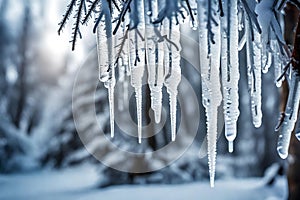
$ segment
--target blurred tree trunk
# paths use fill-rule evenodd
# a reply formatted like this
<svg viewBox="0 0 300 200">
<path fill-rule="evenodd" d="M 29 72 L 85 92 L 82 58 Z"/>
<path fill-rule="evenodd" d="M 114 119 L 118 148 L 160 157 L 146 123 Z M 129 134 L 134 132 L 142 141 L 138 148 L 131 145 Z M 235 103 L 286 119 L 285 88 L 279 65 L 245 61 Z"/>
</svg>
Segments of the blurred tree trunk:
<svg viewBox="0 0 300 200">
<path fill-rule="evenodd" d="M 289 164 L 287 173 L 289 194 L 288 197 L 289 200 L 295 200 L 300 199 L 300 142 L 296 138 L 294 134 L 292 134 L 291 139 L 291 143 L 290 143 L 288 164 Z M 299 10 L 295 6 L 288 4 L 285 11 L 286 14 L 285 19 L 285 39 L 288 45 L 293 44 L 294 48 L 293 53 L 293 58 L 297 58 L 298 63 L 293 61 L 293 67 L 300 69 L 300 65 L 299 61 L 300 53 L 299 49 L 300 45 L 300 40 L 299 36 L 297 37 L 300 33 L 300 19 Z M 282 99 L 281 110 L 284 112 L 288 94 L 288 86 L 285 80 L 284 86 L 283 84 Z M 295 28 L 297 25 L 296 34 L 295 32 Z M 298 21 L 298 26 L 297 24 Z"/>
<path fill-rule="evenodd" d="M 30 20 L 30 11 L 29 3 L 26 0 L 24 3 L 24 14 L 23 25 L 19 43 L 18 45 L 18 49 L 19 49 L 18 53 L 20 56 L 20 62 L 18 65 L 18 79 L 15 86 L 13 90 L 18 91 L 15 102 L 9 102 L 11 103 L 12 115 L 12 120 L 14 124 L 17 128 L 20 128 L 20 125 L 25 105 L 26 104 L 27 92 L 26 80 L 28 64 L 28 42 L 30 35 L 29 36 Z"/>
</svg>

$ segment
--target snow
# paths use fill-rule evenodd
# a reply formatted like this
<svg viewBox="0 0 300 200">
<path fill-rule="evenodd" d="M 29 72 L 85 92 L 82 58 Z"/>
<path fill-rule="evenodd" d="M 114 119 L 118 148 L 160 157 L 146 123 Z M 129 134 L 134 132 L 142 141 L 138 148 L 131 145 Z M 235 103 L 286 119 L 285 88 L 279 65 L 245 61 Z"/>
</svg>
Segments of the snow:
<svg viewBox="0 0 300 200">
<path fill-rule="evenodd" d="M 61 200 L 81 200 L 85 199 L 94 200 L 98 199 L 116 200 L 125 199 L 137 200 L 141 199 L 146 200 L 157 200 L 166 199 L 179 200 L 186 199 L 190 200 L 203 199 L 228 199 L 233 200 L 237 199 L 252 200 L 274 200 L 285 199 L 287 184 L 285 178 L 277 178 L 273 186 L 264 186 L 264 179 L 256 178 L 239 179 L 217 180 L 216 187 L 212 189 L 207 182 L 198 182 L 185 184 L 169 185 L 127 185 L 110 187 L 105 189 L 101 189 L 97 188 L 97 184 L 98 176 L 96 167 L 89 164 L 55 171 L 45 170 L 24 174 L 4 175 L 0 175 L 0 199 L 20 200 L 24 199 L 39 200 L 50 200 L 54 199 Z"/>
</svg>

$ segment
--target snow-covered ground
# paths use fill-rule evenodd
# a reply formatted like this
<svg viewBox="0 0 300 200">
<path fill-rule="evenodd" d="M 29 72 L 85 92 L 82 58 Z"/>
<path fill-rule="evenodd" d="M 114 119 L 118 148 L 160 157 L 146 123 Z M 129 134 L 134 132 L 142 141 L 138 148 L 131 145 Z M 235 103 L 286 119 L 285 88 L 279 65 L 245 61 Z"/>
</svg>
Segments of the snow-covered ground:
<svg viewBox="0 0 300 200">
<path fill-rule="evenodd" d="M 98 175 L 95 167 L 88 165 L 55 171 L 42 171 L 24 174 L 12 175 L 0 175 L 0 200 L 7 200 L 57 200 L 117 200 L 123 199 L 138 200 L 161 200 L 165 199 L 176 200 L 194 200 L 205 199 L 213 200 L 217 199 L 244 200 L 270 200 L 285 199 L 286 195 L 286 180 L 283 178 L 278 178 L 273 186 L 269 187 L 265 186 L 264 180 L 255 178 L 245 179 L 217 180 L 215 188 L 211 189 L 208 182 L 201 182 L 178 185 L 136 185 L 116 186 L 104 189 L 96 189 Z"/>
</svg>

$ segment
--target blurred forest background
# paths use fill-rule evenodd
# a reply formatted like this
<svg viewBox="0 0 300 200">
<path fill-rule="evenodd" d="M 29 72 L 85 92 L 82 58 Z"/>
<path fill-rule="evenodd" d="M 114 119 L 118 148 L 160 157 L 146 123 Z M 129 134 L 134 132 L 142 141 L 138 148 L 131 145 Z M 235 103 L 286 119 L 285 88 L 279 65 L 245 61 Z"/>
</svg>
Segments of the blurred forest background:
<svg viewBox="0 0 300 200">
<path fill-rule="evenodd" d="M 90 26 L 82 30 L 83 40 L 79 40 L 75 51 L 71 52 L 70 37 L 71 25 L 65 29 L 62 36 L 58 36 L 57 31 L 59 22 L 68 2 L 56 0 L 0 0 L 0 173 L 6 176 L 23 173 L 31 173 L 45 169 L 55 169 L 60 170 L 87 163 L 97 168 L 97 187 L 106 187 L 111 185 L 160 183 L 169 184 L 187 183 L 199 181 L 208 183 L 208 174 L 207 157 L 199 159 L 199 149 L 204 140 L 206 131 L 204 110 L 201 104 L 201 95 L 200 74 L 183 58 L 182 63 L 182 73 L 192 87 L 197 96 L 201 114 L 199 124 L 199 128 L 193 144 L 183 156 L 167 167 L 158 171 L 140 174 L 122 172 L 106 167 L 98 161 L 88 152 L 78 136 L 77 131 L 84 133 L 90 138 L 87 145 L 96 152 L 107 152 L 106 139 L 97 135 L 101 126 L 106 134 L 110 135 L 107 93 L 103 85 L 99 83 L 96 91 L 95 100 L 90 98 L 94 93 L 95 82 L 98 78 L 97 58 L 95 51 L 95 37 Z M 273 68 L 263 76 L 263 125 L 257 129 L 252 125 L 247 84 L 245 59 L 240 59 L 241 80 L 239 84 L 240 92 L 240 115 L 238 123 L 238 135 L 235 146 L 235 151 L 231 155 L 227 151 L 227 143 L 222 133 L 218 141 L 217 179 L 222 180 L 240 178 L 263 177 L 267 169 L 271 166 L 276 167 L 276 172 L 287 169 L 286 162 L 279 159 L 276 152 L 277 135 L 274 131 L 280 112 L 280 101 L 279 90 L 274 83 Z M 116 128 L 114 142 L 124 148 L 130 148 L 135 152 L 140 152 L 159 149 L 169 143 L 170 123 L 168 118 L 159 134 L 143 140 L 143 145 L 138 145 L 136 138 L 124 134 L 120 129 Z M 180 125 L 189 133 L 189 127 L 193 126 L 193 110 L 189 106 L 186 88 L 182 85 L 179 89 L 179 99 L 182 99 L 178 116 L 182 120 Z M 190 46 L 188 41 L 182 41 L 183 57 L 197 63 L 198 51 L 197 46 Z M 73 93 L 73 88 L 76 72 L 84 63 L 83 72 L 77 81 L 81 84 L 80 90 Z M 128 103 L 128 109 L 134 122 L 135 120 L 135 103 L 132 95 Z M 185 34 L 197 40 L 197 33 L 188 28 L 181 27 Z M 117 154 L 111 153 L 104 156 L 111 157 L 118 162 L 127 161 Z M 95 106 L 99 124 L 95 124 L 90 117 Z M 149 124 L 152 113 L 144 115 L 144 125 Z M 150 105 L 144 96 L 144 110 L 148 112 Z M 73 114 L 81 120 L 75 129 Z M 168 111 L 168 99 L 164 95 L 164 109 Z M 144 164 L 151 163 L 151 158 L 145 157 Z M 144 87 L 145 96 L 149 95 L 148 87 Z"/>
</svg>

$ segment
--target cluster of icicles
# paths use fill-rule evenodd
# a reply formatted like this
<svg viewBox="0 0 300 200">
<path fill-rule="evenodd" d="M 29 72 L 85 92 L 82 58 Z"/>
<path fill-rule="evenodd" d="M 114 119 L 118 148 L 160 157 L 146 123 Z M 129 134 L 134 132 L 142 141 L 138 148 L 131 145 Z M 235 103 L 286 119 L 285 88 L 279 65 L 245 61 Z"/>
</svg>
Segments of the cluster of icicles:
<svg viewBox="0 0 300 200">
<path fill-rule="evenodd" d="M 211 187 L 214 186 L 216 155 L 217 129 L 217 111 L 223 99 L 225 126 L 225 135 L 228 142 L 229 153 L 233 151 L 233 143 L 237 134 L 237 122 L 239 115 L 239 97 L 238 93 L 239 69 L 239 50 L 246 48 L 249 93 L 251 97 L 251 106 L 253 123 L 255 127 L 260 127 L 262 122 L 261 99 L 261 74 L 267 72 L 272 63 L 275 68 L 275 74 L 276 86 L 281 87 L 283 68 L 288 61 L 283 48 L 280 27 L 272 11 L 273 1 L 263 0 L 258 6 L 255 1 L 222 0 L 222 11 L 220 7 L 220 1 L 214 0 L 199 0 L 189 5 L 191 25 L 194 30 L 198 30 L 199 34 L 200 63 L 201 71 L 203 105 L 206 111 L 207 121 L 208 156 Z M 151 107 L 154 111 L 156 123 L 160 123 L 162 104 L 162 87 L 165 86 L 169 95 L 171 124 L 171 140 L 175 141 L 176 131 L 176 118 L 177 88 L 181 79 L 180 56 L 180 36 L 178 11 L 182 2 L 174 0 L 140 0 L 121 2 L 120 7 L 130 3 L 130 11 L 125 14 L 117 32 L 113 34 L 115 22 L 120 15 L 117 9 L 110 9 L 108 1 L 103 0 L 101 4 L 102 17 L 97 28 L 97 44 L 99 67 L 99 78 L 108 90 L 109 97 L 111 136 L 114 137 L 114 89 L 116 82 L 116 72 L 125 92 L 128 87 L 125 76 L 130 76 L 130 82 L 135 91 L 138 127 L 138 142 L 141 143 L 142 137 L 142 79 L 147 70 L 148 83 L 151 94 Z M 278 146 L 278 153 L 283 158 L 287 158 L 289 141 L 297 119 L 300 97 L 300 91 L 299 76 L 291 70 L 287 72 L 290 86 L 290 91 L 284 119 L 280 131 Z M 162 20 L 157 23 L 152 23 L 158 20 Z"/>
</svg>

